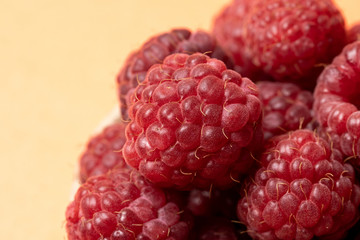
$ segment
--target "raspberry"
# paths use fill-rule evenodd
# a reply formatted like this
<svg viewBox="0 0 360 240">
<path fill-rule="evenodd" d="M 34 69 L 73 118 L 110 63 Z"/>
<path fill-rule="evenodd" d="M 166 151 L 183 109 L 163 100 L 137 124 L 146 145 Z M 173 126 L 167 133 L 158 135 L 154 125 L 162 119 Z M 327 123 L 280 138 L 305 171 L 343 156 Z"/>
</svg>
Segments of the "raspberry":
<svg viewBox="0 0 360 240">
<path fill-rule="evenodd" d="M 253 1 L 234 1 L 230 8 L 235 8 L 233 11 L 227 10 L 227 15 L 232 15 L 222 19 L 222 23 L 217 28 L 230 28 L 234 30 L 226 30 L 231 33 L 220 37 L 219 35 L 219 39 L 226 38 L 231 46 L 223 48 L 230 48 L 237 49 L 232 46 L 238 43 L 237 48 L 242 50 L 238 52 L 246 58 L 251 60 L 252 64 L 279 81 L 291 81 L 312 90 L 316 82 L 316 78 L 322 69 L 318 67 L 321 64 L 330 63 L 333 57 L 337 55 L 343 47 L 346 41 L 346 37 L 343 17 L 335 5 L 330 0 L 273 0 L 261 1 L 255 0 Z M 235 16 L 235 12 L 240 12 L 242 16 Z M 252 2 L 250 5 L 245 2 Z"/>
<path fill-rule="evenodd" d="M 148 72 L 143 83 L 137 87 L 132 96 L 132 104 L 128 111 L 131 120 L 126 129 L 127 140 L 124 146 L 123 152 L 126 162 L 131 166 L 137 169 L 147 178 L 160 186 L 182 188 L 189 188 L 193 187 L 208 188 L 212 185 L 225 188 L 231 186 L 240 173 L 246 173 L 253 160 L 250 156 L 252 151 L 259 146 L 263 138 L 260 123 L 261 108 L 256 85 L 246 78 L 242 78 L 238 73 L 232 70 L 228 70 L 223 62 L 199 53 L 191 55 L 177 53 L 166 57 L 163 64 L 154 65 Z"/>
<path fill-rule="evenodd" d="M 315 236 L 328 237 L 328 239 L 339 239 L 338 236 L 343 236 L 359 218 L 360 186 L 355 183 L 355 175 L 353 167 L 347 163 L 343 163 L 342 155 L 336 150 L 332 151 L 329 144 L 310 130 L 297 130 L 271 139 L 261 158 L 261 167 L 256 173 L 254 179 L 245 190 L 245 196 L 238 202 L 237 213 L 240 220 L 246 223 L 250 235 L 257 239 L 311 239 Z"/>
<path fill-rule="evenodd" d="M 121 112 L 123 120 L 129 120 L 127 113 L 128 104 L 127 99 L 127 93 L 138 85 L 144 81 L 147 70 L 154 64 L 161 63 L 164 58 L 169 55 L 176 52 L 191 53 L 199 52 L 204 53 L 208 53 L 211 57 L 219 59 L 225 62 L 228 67 L 232 68 L 233 64 L 230 58 L 222 49 L 211 35 L 201 30 L 193 33 L 186 29 L 174 29 L 171 31 L 157 35 L 151 38 L 146 42 L 136 51 L 131 54 L 126 61 L 117 77 L 118 90 L 121 106 Z"/>
<path fill-rule="evenodd" d="M 360 22 L 356 22 L 358 23 L 353 24 L 349 30 L 348 28 L 347 35 L 347 41 L 348 43 L 352 43 L 356 41 L 360 40 Z"/>
<path fill-rule="evenodd" d="M 291 130 L 301 129 L 302 127 L 311 128 L 313 97 L 311 92 L 302 90 L 294 84 L 290 83 L 286 83 L 262 81 L 256 83 L 259 91 L 259 97 L 263 106 L 263 121 L 262 123 L 264 131 L 264 138 L 267 139 L 276 135 L 284 133 Z"/>
<path fill-rule="evenodd" d="M 91 138 L 88 143 L 86 149 L 82 154 L 79 161 L 80 169 L 80 180 L 83 184 L 90 176 L 100 175 L 105 173 L 116 166 L 121 168 L 125 166 L 126 164 L 122 155 L 121 150 L 126 140 L 125 134 L 125 130 L 126 124 L 122 123 L 113 123 L 103 129 L 102 132 Z"/>
<path fill-rule="evenodd" d="M 316 118 L 320 125 L 320 130 L 324 131 L 326 136 L 328 136 L 332 146 L 340 150 L 347 156 L 360 166 L 359 158 L 360 154 L 360 101 L 359 95 L 360 91 L 360 71 L 359 67 L 360 61 L 360 40 L 348 45 L 343 49 L 342 53 L 335 58 L 331 64 L 327 66 L 319 77 L 317 85 L 314 94 L 314 113 Z"/>
<path fill-rule="evenodd" d="M 110 171 L 105 175 L 90 177 L 84 184 L 80 186 L 73 200 L 69 205 L 66 212 L 66 227 L 69 240 L 77 240 L 120 239 L 127 240 L 137 239 L 162 240 L 160 239 L 174 240 L 187 239 L 190 228 L 190 224 L 184 217 L 182 211 L 177 204 L 166 199 L 166 193 L 162 190 L 155 187 L 136 172 L 133 172 L 129 169 L 120 168 L 115 170 Z"/>
<path fill-rule="evenodd" d="M 245 50 L 245 42 L 246 40 L 244 36 L 245 35 L 244 28 L 245 23 L 244 19 L 246 14 L 250 11 L 253 1 L 242 0 L 234 1 L 223 9 L 215 19 L 213 25 L 213 33 L 222 47 L 232 55 L 235 64 L 234 69 L 242 75 L 248 77 L 253 80 L 259 75 L 261 75 L 261 71 L 252 64 L 250 57 L 247 56 L 247 52 Z"/>
</svg>

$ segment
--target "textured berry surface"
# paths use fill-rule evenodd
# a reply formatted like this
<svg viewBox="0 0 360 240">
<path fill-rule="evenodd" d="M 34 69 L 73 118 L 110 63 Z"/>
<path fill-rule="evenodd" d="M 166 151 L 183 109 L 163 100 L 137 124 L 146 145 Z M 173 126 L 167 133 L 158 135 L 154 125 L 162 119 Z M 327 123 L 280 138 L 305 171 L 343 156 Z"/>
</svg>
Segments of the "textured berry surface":
<svg viewBox="0 0 360 240">
<path fill-rule="evenodd" d="M 358 23 L 353 24 L 349 30 L 348 28 L 347 35 L 347 41 L 348 43 L 352 43 L 356 41 L 359 41 L 360 39 L 360 22 L 356 22 Z"/>
<path fill-rule="evenodd" d="M 139 170 L 142 175 L 160 186 L 181 188 L 196 187 L 209 189 L 212 185 L 220 187 L 226 187 L 231 186 L 241 173 L 245 173 L 252 163 L 251 152 L 260 145 L 263 138 L 260 119 L 261 113 L 261 106 L 256 85 L 247 78 L 242 78 L 236 71 L 228 70 L 223 62 L 199 53 L 191 55 L 178 53 L 166 57 L 163 64 L 155 65 L 149 70 L 143 83 L 137 87 L 132 96 L 132 102 L 129 113 L 131 120 L 126 129 L 127 140 L 123 150 L 125 160 L 131 166 Z"/>
<path fill-rule="evenodd" d="M 125 166 L 126 164 L 122 155 L 121 150 L 126 140 L 125 131 L 126 123 L 114 123 L 104 128 L 102 132 L 97 135 L 92 137 L 89 141 L 83 154 L 81 155 L 79 163 L 80 167 L 80 180 L 83 184 L 89 177 L 103 174 L 116 166 L 121 167 Z"/>
<path fill-rule="evenodd" d="M 360 42 L 358 41 L 346 46 L 340 55 L 336 57 L 332 63 L 326 67 L 320 76 L 314 94 L 314 115 L 320 125 L 320 132 L 323 131 L 323 135 L 327 137 L 333 147 L 339 149 L 354 162 L 359 166 L 360 146 L 360 100 L 359 96 L 360 92 Z"/>
<path fill-rule="evenodd" d="M 311 239 L 315 236 L 327 237 L 329 239 L 338 239 L 359 219 L 360 187 L 355 182 L 354 170 L 351 165 L 343 162 L 343 158 L 339 151 L 331 149 L 329 144 L 323 139 L 318 137 L 314 132 L 307 130 L 298 130 L 293 132 L 275 137 L 270 140 L 261 158 L 261 166 L 248 186 L 244 190 L 245 195 L 238 203 L 237 211 L 240 221 L 245 222 L 248 228 L 248 232 L 254 239 Z"/>
<path fill-rule="evenodd" d="M 145 80 L 145 76 L 148 69 L 154 64 L 161 63 L 165 57 L 173 53 L 179 52 L 191 54 L 196 52 L 205 53 L 214 58 L 222 60 L 229 67 L 233 67 L 232 61 L 230 58 L 222 49 L 211 35 L 203 31 L 197 31 L 193 33 L 186 29 L 175 29 L 169 32 L 160 34 L 151 38 L 147 41 L 136 51 L 130 55 L 124 64 L 117 78 L 119 99 L 120 98 L 122 116 L 124 120 L 128 120 L 127 110 L 128 106 L 127 97 L 127 93 Z"/>
<path fill-rule="evenodd" d="M 302 90 L 294 84 L 290 83 L 271 82 L 263 81 L 256 83 L 257 84 L 259 92 L 259 97 L 262 103 L 263 109 L 263 121 L 262 123 L 264 131 L 264 138 L 267 139 L 276 135 L 282 134 L 288 131 L 311 127 L 313 98 L 312 93 L 306 90 Z"/>
<path fill-rule="evenodd" d="M 245 51 L 245 21 L 245 17 L 250 10 L 252 5 L 254 1 L 242 0 L 233 1 L 221 11 L 214 21 L 213 28 L 213 33 L 216 38 L 224 49 L 229 52 L 233 58 L 235 63 L 234 69 L 238 72 L 243 76 L 248 77 L 253 80 L 255 78 L 259 75 L 261 75 L 261 71 L 256 67 L 252 63 L 251 59 L 247 55 L 247 51 Z"/>
<path fill-rule="evenodd" d="M 162 190 L 155 187 L 136 172 L 124 168 L 110 171 L 105 175 L 91 177 L 79 188 L 73 200 L 68 207 L 66 213 L 66 227 L 69 240 L 93 240 L 104 239 L 115 240 L 119 239 L 126 240 L 140 239 L 153 240 L 162 240 L 160 239 L 173 240 L 188 239 L 188 234 L 190 230 L 190 221 L 183 220 L 184 213 L 175 202 L 167 200 L 166 193 Z"/>
<path fill-rule="evenodd" d="M 228 35 L 223 36 L 219 36 L 219 39 L 228 38 L 227 42 L 223 43 L 225 48 L 228 43 L 230 48 L 234 48 L 235 43 L 240 44 L 236 47 L 243 50 L 239 51 L 246 59 L 250 59 L 253 65 L 259 68 L 277 80 L 282 81 L 292 81 L 304 87 L 311 89 L 315 86 L 316 78 L 322 69 L 319 65 L 331 62 L 332 58 L 340 52 L 346 41 L 346 36 L 343 17 L 332 1 L 326 0 L 271 0 L 263 1 L 255 0 L 253 1 L 234 1 L 230 7 L 236 8 L 233 10 L 225 10 L 227 17 L 220 17 L 219 23 L 215 24 L 215 28 L 230 28 L 234 31 L 227 30 Z M 228 16 L 234 13 L 239 13 L 244 17 Z M 222 35 L 221 30 L 217 34 Z"/>
</svg>

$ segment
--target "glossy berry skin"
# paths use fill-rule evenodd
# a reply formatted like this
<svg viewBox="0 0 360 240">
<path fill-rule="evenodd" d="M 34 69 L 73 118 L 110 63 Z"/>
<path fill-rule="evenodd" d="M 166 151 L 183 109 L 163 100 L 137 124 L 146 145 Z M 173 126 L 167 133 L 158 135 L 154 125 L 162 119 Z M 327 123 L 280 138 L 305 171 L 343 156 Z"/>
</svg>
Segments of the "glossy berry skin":
<svg viewBox="0 0 360 240">
<path fill-rule="evenodd" d="M 261 158 L 261 165 L 249 185 L 245 188 L 243 197 L 238 203 L 237 211 L 240 221 L 245 222 L 248 228 L 248 233 L 255 239 L 300 239 L 309 240 L 316 236 L 329 239 L 340 239 L 346 232 L 359 219 L 360 187 L 355 183 L 354 168 L 348 163 L 343 164 L 343 158 L 339 151 L 331 149 L 329 144 L 310 130 L 298 130 L 282 135 L 278 135 L 270 140 Z"/>
<path fill-rule="evenodd" d="M 313 97 L 311 92 L 303 90 L 293 83 L 286 83 L 262 81 L 256 83 L 259 91 L 259 97 L 262 103 L 263 109 L 263 119 L 262 124 L 264 131 L 264 138 L 266 140 L 276 135 L 282 134 L 288 131 L 301 129 L 304 128 L 311 128 L 311 122 L 313 118 L 312 113 Z"/>
<path fill-rule="evenodd" d="M 161 63 L 164 58 L 170 54 L 180 52 L 190 54 L 197 52 L 205 53 L 214 58 L 222 60 L 229 67 L 233 67 L 233 63 L 231 59 L 218 44 L 213 36 L 206 32 L 201 30 L 193 32 L 187 29 L 178 28 L 152 37 L 148 40 L 137 50 L 130 55 L 123 65 L 117 77 L 118 92 L 122 117 L 125 120 L 129 120 L 127 113 L 128 105 L 128 92 L 144 81 L 147 70 L 154 64 Z"/>
<path fill-rule="evenodd" d="M 314 94 L 314 111 L 315 117 L 320 125 L 320 130 L 329 141 L 333 147 L 338 149 L 358 166 L 360 166 L 359 158 L 360 154 L 360 100 L 359 96 L 360 90 L 360 40 L 346 46 L 343 50 L 341 54 L 337 56 L 331 64 L 327 66 L 319 77 L 317 85 Z"/>
<path fill-rule="evenodd" d="M 321 64 L 328 63 L 340 52 L 346 42 L 346 37 L 343 17 L 331 0 L 255 0 L 253 1 L 233 1 L 232 6 L 238 9 L 248 9 L 244 13 L 242 17 L 227 17 L 218 28 L 226 27 L 234 29 L 233 36 L 226 36 L 229 38 L 233 37 L 233 42 L 239 43 L 238 48 L 242 48 L 241 53 L 248 59 L 250 59 L 253 65 L 271 76 L 278 81 L 290 81 L 308 89 L 313 89 L 316 82 L 316 78 L 322 69 Z"/>
<path fill-rule="evenodd" d="M 119 239 L 124 240 L 143 239 L 150 240 L 174 240 L 187 239 L 190 228 L 189 222 L 182 220 L 184 214 L 176 203 L 168 200 L 164 191 L 154 186 L 137 173 L 129 169 L 120 168 L 109 172 L 105 175 L 90 177 L 84 184 L 80 186 L 73 200 L 69 205 L 66 212 L 66 228 L 69 240 L 96 240 L 100 239 L 117 240 Z"/>
<path fill-rule="evenodd" d="M 260 122 L 261 108 L 256 85 L 247 78 L 242 78 L 236 71 L 228 70 L 223 62 L 199 53 L 191 55 L 177 53 L 166 57 L 163 64 L 155 65 L 149 70 L 143 83 L 136 88 L 132 97 L 132 104 L 128 111 L 131 120 L 126 129 L 127 139 L 123 151 L 126 162 L 151 181 L 160 186 L 182 189 L 196 187 L 208 189 L 212 186 L 227 188 L 234 183 L 234 179 L 238 180 L 239 175 L 248 171 L 248 167 L 252 164 L 251 152 L 260 145 L 263 137 Z"/>
<path fill-rule="evenodd" d="M 347 41 L 348 43 L 352 43 L 356 41 L 359 41 L 360 39 L 360 22 L 358 22 L 354 24 L 347 30 Z"/>
<path fill-rule="evenodd" d="M 79 174 L 80 182 L 84 183 L 89 177 L 104 174 L 111 169 L 115 167 L 124 167 L 126 164 L 122 155 L 121 150 L 126 140 L 125 131 L 126 123 L 120 123 L 116 122 L 104 128 L 102 132 L 92 137 L 88 142 L 85 150 L 80 157 L 79 164 Z"/>
</svg>

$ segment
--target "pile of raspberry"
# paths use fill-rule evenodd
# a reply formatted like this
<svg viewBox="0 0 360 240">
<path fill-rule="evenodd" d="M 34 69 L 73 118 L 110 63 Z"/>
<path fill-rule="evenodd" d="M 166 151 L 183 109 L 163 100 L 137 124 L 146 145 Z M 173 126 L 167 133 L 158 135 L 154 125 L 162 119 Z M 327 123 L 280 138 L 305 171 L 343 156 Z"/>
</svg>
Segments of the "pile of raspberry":
<svg viewBox="0 0 360 240">
<path fill-rule="evenodd" d="M 341 12 L 331 0 L 233 0 L 214 17 L 211 32 L 179 28 L 156 34 L 127 57 L 116 78 L 119 103 L 117 116 L 90 138 L 78 160 L 78 188 L 66 210 L 66 232 L 69 240 L 216 240 L 256 239 L 264 240 L 360 239 L 360 23 L 347 27 Z"/>
</svg>

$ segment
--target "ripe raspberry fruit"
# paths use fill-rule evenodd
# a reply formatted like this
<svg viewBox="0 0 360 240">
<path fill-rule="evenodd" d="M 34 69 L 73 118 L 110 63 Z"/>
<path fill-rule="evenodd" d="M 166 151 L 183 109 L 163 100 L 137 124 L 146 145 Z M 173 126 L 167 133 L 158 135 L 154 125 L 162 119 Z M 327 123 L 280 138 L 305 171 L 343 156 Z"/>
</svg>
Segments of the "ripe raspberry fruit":
<svg viewBox="0 0 360 240">
<path fill-rule="evenodd" d="M 320 76 L 314 94 L 314 113 L 315 117 L 319 123 L 321 128 L 325 133 L 324 135 L 329 137 L 329 140 L 334 147 L 340 149 L 342 153 L 349 157 L 360 166 L 359 158 L 360 154 L 360 100 L 359 96 L 360 90 L 360 40 L 346 46 L 340 55 L 336 57 L 332 63 L 326 67 Z"/>
<path fill-rule="evenodd" d="M 335 5 L 331 1 L 327 0 L 255 0 L 253 1 L 234 1 L 230 7 L 235 7 L 234 13 L 240 9 L 246 9 L 241 17 L 226 17 L 218 28 L 234 28 L 233 33 L 226 36 L 219 36 L 219 39 L 227 37 L 235 40 L 227 42 L 231 42 L 239 43 L 238 47 L 247 59 L 251 59 L 253 65 L 261 69 L 278 81 L 291 81 L 312 90 L 316 82 L 316 78 L 322 69 L 317 65 L 331 62 L 332 58 L 336 56 L 342 49 L 346 41 L 346 37 L 343 17 Z"/>
<path fill-rule="evenodd" d="M 212 185 L 225 188 L 231 186 L 234 179 L 238 179 L 240 173 L 245 173 L 253 161 L 249 154 L 261 143 L 263 137 L 260 122 L 261 108 L 256 85 L 246 78 L 242 78 L 238 73 L 232 70 L 228 70 L 223 62 L 199 53 L 191 55 L 177 53 L 166 57 L 163 64 L 154 65 L 148 72 L 143 83 L 137 87 L 132 96 L 132 104 L 128 111 L 131 120 L 126 129 L 127 140 L 124 146 L 123 152 L 126 162 L 131 166 L 139 170 L 141 174 L 153 182 L 161 186 L 181 188 L 196 187 L 209 189 Z"/>
<path fill-rule="evenodd" d="M 359 41 L 360 39 L 360 22 L 353 24 L 349 30 L 348 28 L 347 35 L 347 41 L 348 43 L 352 43 L 356 41 Z"/>
<path fill-rule="evenodd" d="M 312 115 L 313 96 L 311 92 L 301 89 L 294 84 L 290 83 L 270 82 L 266 81 L 256 82 L 259 92 L 259 97 L 262 103 L 263 109 L 263 119 L 262 123 L 264 131 L 264 138 L 268 139 L 273 136 L 281 134 L 291 130 L 295 130 L 303 128 L 311 127 Z"/>
<path fill-rule="evenodd" d="M 360 187 L 355 182 L 354 170 L 351 165 L 343 162 L 342 156 L 339 151 L 331 149 L 329 144 L 310 130 L 297 130 L 274 138 L 270 141 L 261 158 L 261 168 L 256 172 L 253 182 L 245 189 L 245 195 L 238 203 L 237 213 L 240 220 L 246 223 L 250 235 L 256 239 L 311 239 L 315 236 L 328 237 L 328 239 L 338 239 L 359 219 Z"/>
<path fill-rule="evenodd" d="M 174 240 L 187 239 L 190 228 L 189 222 L 182 220 L 184 214 L 177 204 L 166 199 L 166 195 L 164 191 L 155 187 L 147 181 L 139 174 L 128 169 L 116 169 L 109 172 L 105 175 L 91 177 L 78 189 L 73 202 L 71 202 L 66 211 L 66 227 L 69 240 L 88 240 L 109 239 L 114 240 L 118 239 L 127 240 L 139 239 L 156 240 L 166 239 L 167 240 Z"/>
<path fill-rule="evenodd" d="M 102 132 L 92 137 L 89 141 L 85 150 L 82 154 L 79 161 L 80 169 L 80 182 L 84 183 L 89 177 L 104 174 L 108 171 L 116 166 L 120 168 L 126 166 L 121 150 L 126 140 L 125 131 L 126 123 L 114 123 L 104 128 Z"/>
<path fill-rule="evenodd" d="M 233 57 L 235 66 L 233 68 L 243 76 L 248 77 L 253 80 L 257 78 L 258 75 L 261 75 L 261 71 L 253 65 L 251 60 L 249 56 L 247 56 L 247 51 L 245 51 L 245 42 L 246 40 L 244 36 L 245 34 L 245 17 L 250 10 L 252 5 L 254 1 L 242 0 L 236 0 L 224 8 L 214 20 L 213 27 L 213 34 L 216 38 L 222 47 Z"/>
<path fill-rule="evenodd" d="M 193 33 L 186 29 L 173 29 L 171 31 L 154 36 L 147 41 L 136 51 L 131 54 L 125 62 L 117 77 L 118 91 L 121 106 L 121 112 L 123 120 L 128 120 L 127 110 L 128 106 L 127 97 L 128 92 L 144 81 L 147 70 L 154 64 L 161 63 L 165 57 L 173 53 L 181 52 L 189 54 L 197 52 L 208 53 L 211 57 L 219 59 L 225 62 L 228 67 L 233 67 L 232 61 L 230 58 L 222 49 L 211 35 L 201 30 Z"/>
</svg>

